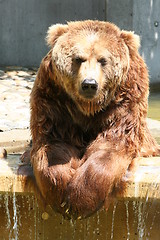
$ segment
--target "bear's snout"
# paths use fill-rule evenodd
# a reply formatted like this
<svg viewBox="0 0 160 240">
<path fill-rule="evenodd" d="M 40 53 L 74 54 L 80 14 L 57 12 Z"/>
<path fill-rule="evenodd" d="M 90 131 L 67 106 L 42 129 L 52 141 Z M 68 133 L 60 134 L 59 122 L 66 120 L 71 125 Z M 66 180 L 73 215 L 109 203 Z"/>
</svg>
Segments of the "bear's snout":
<svg viewBox="0 0 160 240">
<path fill-rule="evenodd" d="M 96 80 L 94 79 L 85 79 L 81 84 L 80 94 L 84 96 L 86 98 L 93 98 L 96 94 L 98 88 L 98 84 Z"/>
</svg>

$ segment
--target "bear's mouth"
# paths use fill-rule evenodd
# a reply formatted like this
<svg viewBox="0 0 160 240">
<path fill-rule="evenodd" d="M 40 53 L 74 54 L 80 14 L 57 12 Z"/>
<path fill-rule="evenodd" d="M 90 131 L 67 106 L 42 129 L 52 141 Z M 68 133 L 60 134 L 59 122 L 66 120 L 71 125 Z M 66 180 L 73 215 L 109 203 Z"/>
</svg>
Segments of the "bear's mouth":
<svg viewBox="0 0 160 240">
<path fill-rule="evenodd" d="M 81 103 L 83 102 L 79 103 L 78 101 L 78 106 L 80 110 L 83 114 L 88 116 L 93 115 L 91 116 L 95 115 L 95 113 L 100 111 L 101 109 L 102 108 L 95 103 L 96 102 L 90 101 L 84 101 L 86 102 Z"/>
<path fill-rule="evenodd" d="M 99 97 L 89 98 L 79 97 L 76 101 L 76 103 L 79 109 L 84 115 L 88 116 L 92 115 L 93 116 L 97 113 L 103 110 L 108 103 L 109 102 L 107 96 L 108 95 L 106 91 L 105 94 L 102 96 L 98 98 Z"/>
</svg>

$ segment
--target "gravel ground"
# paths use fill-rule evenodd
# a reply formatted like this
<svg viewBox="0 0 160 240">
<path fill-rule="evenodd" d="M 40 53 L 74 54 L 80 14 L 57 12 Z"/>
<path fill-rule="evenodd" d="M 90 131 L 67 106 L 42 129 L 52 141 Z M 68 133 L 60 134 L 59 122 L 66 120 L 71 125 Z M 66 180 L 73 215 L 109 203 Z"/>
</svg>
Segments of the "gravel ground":
<svg viewBox="0 0 160 240">
<path fill-rule="evenodd" d="M 30 116 L 29 103 L 30 94 L 36 75 L 37 70 L 35 69 L 19 68 L 6 68 L 2 70 L 0 70 L 0 103 L 1 101 L 0 108 L 0 132 L 8 131 L 14 129 L 25 129 L 29 127 L 29 120 Z"/>
</svg>

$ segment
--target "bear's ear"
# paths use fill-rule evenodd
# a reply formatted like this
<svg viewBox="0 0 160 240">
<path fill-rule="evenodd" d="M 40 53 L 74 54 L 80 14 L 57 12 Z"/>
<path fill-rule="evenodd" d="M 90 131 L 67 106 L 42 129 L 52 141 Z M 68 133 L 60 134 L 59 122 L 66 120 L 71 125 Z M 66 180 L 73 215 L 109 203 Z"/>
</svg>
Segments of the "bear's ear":
<svg viewBox="0 0 160 240">
<path fill-rule="evenodd" d="M 60 36 L 68 31 L 68 25 L 58 24 L 54 25 L 53 25 L 49 27 L 46 38 L 47 44 L 51 47 L 53 47 L 56 41 Z"/>
<path fill-rule="evenodd" d="M 128 47 L 129 51 L 131 52 L 135 51 L 139 51 L 138 50 L 140 46 L 140 37 L 132 32 L 126 31 L 121 31 L 121 36 Z"/>
</svg>

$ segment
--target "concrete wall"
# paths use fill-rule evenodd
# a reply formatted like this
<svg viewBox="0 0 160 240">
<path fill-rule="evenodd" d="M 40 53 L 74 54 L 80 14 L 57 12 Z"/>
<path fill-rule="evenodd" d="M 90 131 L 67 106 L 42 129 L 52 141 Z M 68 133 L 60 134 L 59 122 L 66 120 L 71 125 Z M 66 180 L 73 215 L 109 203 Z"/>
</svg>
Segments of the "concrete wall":
<svg viewBox="0 0 160 240">
<path fill-rule="evenodd" d="M 91 18 L 92 19 L 98 19 L 103 20 L 105 17 L 105 4 L 104 0 L 62 0 L 64 1 L 58 0 L 0 0 L 0 65 L 2 65 L 38 66 L 42 58 L 46 54 L 47 50 L 44 39 L 48 28 L 51 24 L 58 23 L 58 22 L 63 23 L 70 20 L 78 20 Z"/>
<path fill-rule="evenodd" d="M 38 66 L 42 58 L 48 50 L 44 40 L 48 28 L 51 24 L 58 23 L 64 23 L 71 20 L 97 19 L 102 20 L 107 20 L 113 22 L 123 29 L 129 30 L 133 30 L 141 36 L 141 47 L 140 52 L 144 57 L 149 68 L 152 82 L 160 82 L 160 13 L 160 0 L 80 0 L 44 0 L 0 0 L 0 65 Z"/>
<path fill-rule="evenodd" d="M 133 31 L 141 37 L 141 45 L 140 52 L 147 64 L 149 70 L 151 82 L 160 82 L 160 0 L 107 0 L 107 4 L 106 12 L 107 20 L 116 23 L 120 28 Z"/>
<path fill-rule="evenodd" d="M 137 0 L 133 7 L 133 28 L 137 34 L 141 36 L 141 53 L 145 60 L 148 66 L 152 82 L 160 82 L 160 0 Z"/>
</svg>

